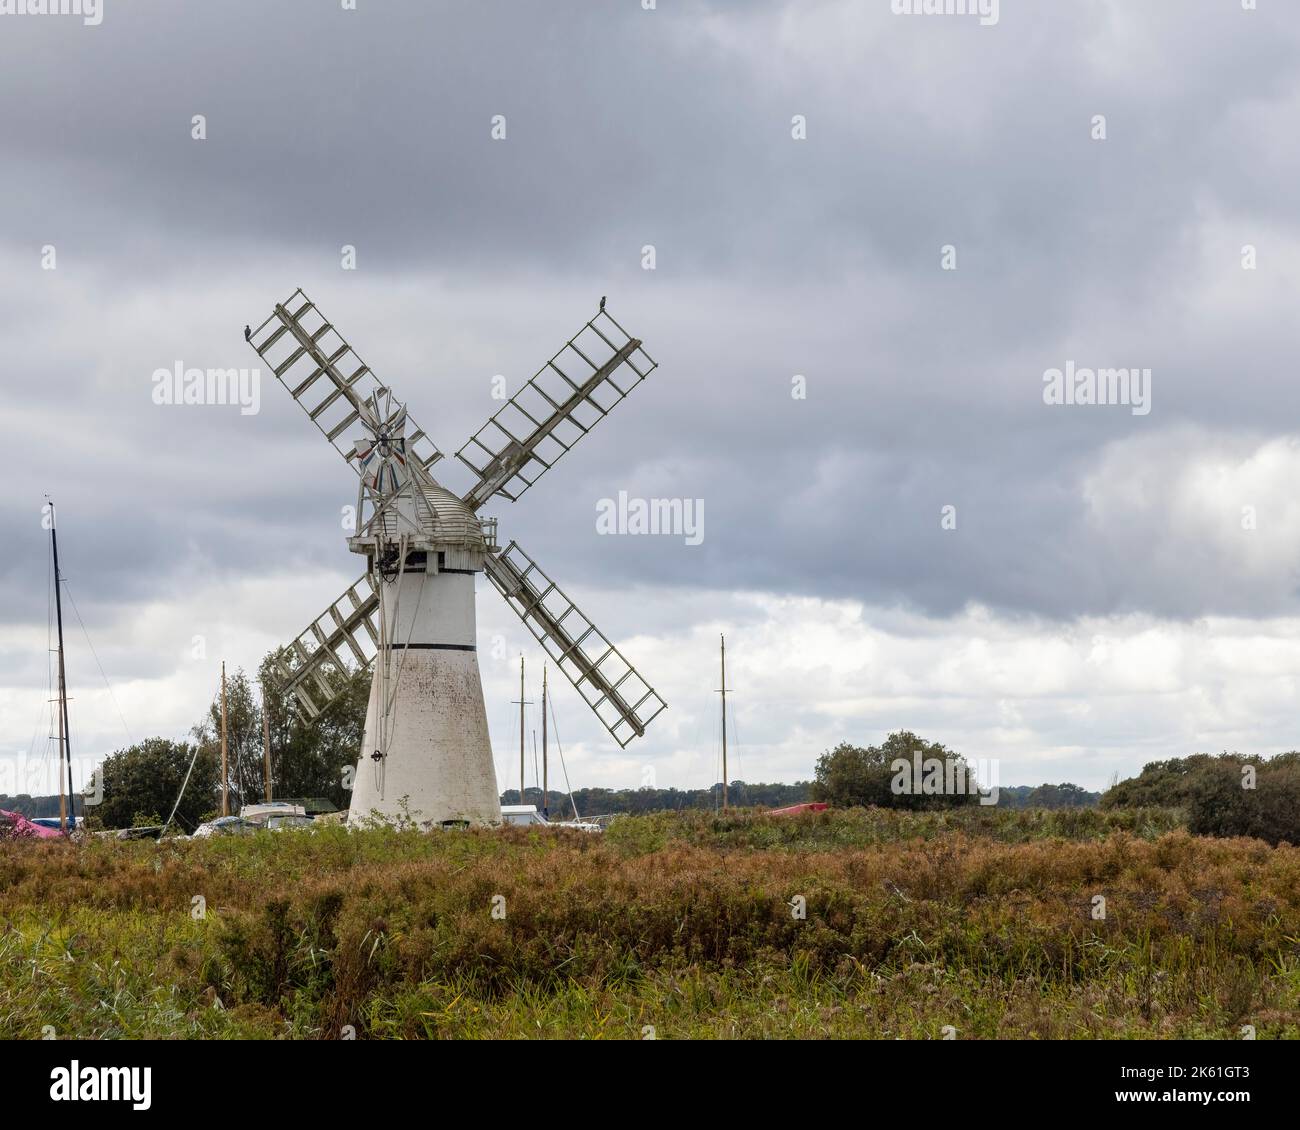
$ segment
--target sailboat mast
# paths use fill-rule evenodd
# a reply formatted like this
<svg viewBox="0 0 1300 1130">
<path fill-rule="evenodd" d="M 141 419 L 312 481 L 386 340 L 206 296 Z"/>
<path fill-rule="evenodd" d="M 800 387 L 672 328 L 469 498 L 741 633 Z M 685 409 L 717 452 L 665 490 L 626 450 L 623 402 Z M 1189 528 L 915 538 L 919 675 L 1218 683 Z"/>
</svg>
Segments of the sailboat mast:
<svg viewBox="0 0 1300 1130">
<path fill-rule="evenodd" d="M 269 709 L 265 681 L 262 680 L 262 711 L 264 758 L 264 801 L 269 804 L 272 799 L 272 784 L 269 724 Z"/>
<path fill-rule="evenodd" d="M 725 635 L 721 635 L 721 696 L 722 718 L 722 806 L 725 812 L 728 808 L 727 738 L 726 717 L 726 686 L 725 663 Z"/>
<path fill-rule="evenodd" d="M 521 653 L 520 662 L 520 680 L 521 686 L 520 697 L 520 805 L 525 804 L 525 710 L 524 677 L 524 657 Z"/>
<path fill-rule="evenodd" d="M 225 661 L 222 665 L 221 686 L 221 749 L 222 771 L 222 816 L 229 816 L 229 791 L 227 737 L 227 703 Z"/>
<path fill-rule="evenodd" d="M 70 809 L 71 823 L 75 829 L 75 800 L 72 789 L 72 776 L 70 746 L 70 729 L 68 720 L 63 630 L 61 608 L 61 578 L 58 559 L 56 522 L 54 506 L 51 502 L 51 540 L 55 581 L 55 598 L 58 644 L 58 669 L 60 716 L 60 740 L 67 767 L 67 802 Z M 66 833 L 68 829 L 68 821 L 61 802 L 61 829 Z M 62 769 L 60 775 L 60 793 L 63 794 Z"/>
<path fill-rule="evenodd" d="M 59 785 L 59 808 L 60 830 L 67 834 L 67 805 L 62 760 L 65 737 L 64 717 L 61 708 L 58 712 L 58 731 L 60 758 L 58 773 Z"/>
<path fill-rule="evenodd" d="M 548 819 L 549 796 L 548 779 L 547 744 L 547 668 L 544 663 L 542 697 L 541 703 L 542 708 L 542 814 L 544 819 Z"/>
</svg>

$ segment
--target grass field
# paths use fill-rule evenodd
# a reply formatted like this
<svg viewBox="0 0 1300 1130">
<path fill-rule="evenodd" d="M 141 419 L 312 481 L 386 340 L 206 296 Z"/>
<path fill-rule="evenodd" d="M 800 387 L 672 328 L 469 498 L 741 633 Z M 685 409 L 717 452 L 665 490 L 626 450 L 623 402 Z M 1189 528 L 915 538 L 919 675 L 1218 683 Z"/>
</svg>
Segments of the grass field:
<svg viewBox="0 0 1300 1130">
<path fill-rule="evenodd" d="M 0 1036 L 165 1037 L 339 1038 L 354 1030 L 357 1038 L 540 1037 L 594 1038 L 839 1037 L 966 1038 L 1239 1038 L 1249 1024 L 1260 1038 L 1300 1038 L 1300 849 L 1252 841 L 1193 838 L 1170 810 L 1045 812 L 972 808 L 946 814 L 853 810 L 790 818 L 669 814 L 620 819 L 603 835 L 524 829 L 424 834 L 333 829 L 163 844 L 109 841 L 0 843 Z"/>
</svg>

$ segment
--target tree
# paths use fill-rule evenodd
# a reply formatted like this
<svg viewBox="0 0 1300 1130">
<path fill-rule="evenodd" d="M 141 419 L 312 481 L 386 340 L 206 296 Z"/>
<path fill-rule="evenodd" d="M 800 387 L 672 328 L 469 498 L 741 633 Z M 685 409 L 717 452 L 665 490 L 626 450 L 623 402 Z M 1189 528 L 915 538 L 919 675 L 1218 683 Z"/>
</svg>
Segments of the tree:
<svg viewBox="0 0 1300 1130">
<path fill-rule="evenodd" d="M 859 747 L 844 742 L 819 757 L 811 793 L 813 799 L 841 806 L 870 806 L 922 809 L 950 807 L 979 802 L 978 794 L 971 782 L 973 777 L 963 757 L 938 743 L 930 743 L 909 731 L 899 731 L 889 735 L 881 746 Z M 940 791 L 931 791 L 924 786 L 924 779 L 936 763 L 945 771 L 950 764 L 954 772 L 953 778 L 944 772 Z M 920 761 L 923 777 L 914 780 L 913 768 Z M 894 766 L 899 762 L 907 764 L 901 778 Z M 963 782 L 960 789 L 951 788 L 947 782 L 954 779 Z M 896 791 L 896 784 L 902 784 L 905 791 Z"/>
<path fill-rule="evenodd" d="M 1300 766 L 1296 759 L 1300 756 L 1292 752 L 1255 765 L 1253 759 L 1218 758 L 1197 776 L 1192 785 L 1187 805 L 1189 830 L 1196 834 L 1220 836 L 1251 836 L 1276 845 L 1283 841 L 1300 845 Z M 1253 777 L 1242 769 L 1249 765 L 1253 770 Z"/>
<path fill-rule="evenodd" d="M 273 787 L 275 797 L 326 797 L 341 809 L 349 804 L 350 794 L 344 786 L 344 770 L 357 764 L 370 683 L 368 672 L 349 681 L 342 694 L 313 722 L 304 722 L 295 711 L 292 696 L 281 692 L 271 674 L 276 651 L 263 659 L 259 672 L 266 681 L 265 701 L 242 669 L 227 677 L 227 758 L 231 813 L 236 815 L 243 804 L 260 802 L 264 794 L 262 709 L 269 710 Z M 111 755 L 103 762 L 104 802 L 86 809 L 88 819 L 109 829 L 165 820 L 176 800 L 192 756 L 198 751 L 190 781 L 176 815 L 176 823 L 188 832 L 221 807 L 221 697 L 218 691 L 201 721 L 192 729 L 193 745 L 155 737 Z"/>
<path fill-rule="evenodd" d="M 1090 807 L 1097 805 L 1101 794 L 1089 792 L 1081 787 L 1071 783 L 1053 784 L 1045 783 L 1037 787 L 1024 786 L 1000 787 L 998 803 L 999 807 L 1014 808 L 1040 808 L 1049 809 Z"/>
<path fill-rule="evenodd" d="M 841 806 L 887 806 L 890 802 L 889 783 L 891 775 L 879 749 L 871 747 L 858 747 L 846 742 L 842 742 L 833 749 L 821 755 L 817 761 L 811 795 L 813 800 Z"/>
<path fill-rule="evenodd" d="M 1120 807 L 1169 806 L 1174 807 L 1184 806 L 1190 799 L 1195 778 L 1210 767 L 1214 759 L 1208 754 L 1195 754 L 1188 757 L 1147 763 L 1139 776 L 1118 782 L 1104 793 L 1100 803 L 1103 808 Z"/>
<path fill-rule="evenodd" d="M 347 808 L 351 795 L 344 782 L 344 772 L 358 763 L 370 686 L 369 671 L 348 680 L 333 671 L 325 672 L 334 686 L 346 682 L 341 694 L 315 719 L 307 723 L 298 714 L 294 697 L 278 688 L 281 680 L 276 664 L 283 652 L 275 651 L 266 654 L 259 667 L 258 683 L 261 693 L 242 669 L 227 678 L 227 757 L 232 813 L 237 813 L 241 805 L 261 802 L 265 792 L 262 710 L 268 711 L 274 798 L 326 797 L 340 808 Z M 203 720 L 192 731 L 197 744 L 220 763 L 221 700 L 218 691 Z"/>
<path fill-rule="evenodd" d="M 247 675 L 241 669 L 226 678 L 227 722 L 227 760 L 231 815 L 237 814 L 241 805 L 261 800 L 263 793 L 263 746 L 261 708 Z M 220 785 L 222 697 L 219 689 L 203 719 L 193 727 L 191 734 L 205 757 L 211 758 L 218 767 L 218 790 Z"/>
<path fill-rule="evenodd" d="M 162 738 L 152 738 L 109 755 L 102 766 L 103 798 L 101 804 L 86 809 L 87 815 L 107 828 L 131 827 L 141 814 L 161 814 L 159 820 L 165 820 L 180 793 L 195 748 L 188 743 L 178 743 Z M 203 817 L 212 810 L 219 785 L 219 764 L 201 749 L 174 819 L 185 831 L 193 831 Z"/>
<path fill-rule="evenodd" d="M 350 801 L 350 791 L 344 784 L 345 771 L 356 768 L 359 760 L 371 683 L 370 669 L 348 680 L 340 695 L 314 721 L 306 722 L 298 715 L 295 697 L 278 689 L 280 679 L 276 665 L 282 653 L 274 650 L 264 658 L 259 669 L 259 679 L 266 692 L 265 703 L 269 713 L 274 789 L 277 797 L 327 797 L 339 808 L 346 808 Z M 342 676 L 331 672 L 331 681 L 337 685 Z"/>
<path fill-rule="evenodd" d="M 1146 764 L 1138 777 L 1119 782 L 1102 795 L 1102 807 L 1164 806 L 1185 808 L 1190 832 L 1218 836 L 1251 836 L 1276 844 L 1284 840 L 1300 844 L 1300 752 L 1292 751 L 1270 758 L 1226 752 L 1217 756 L 1202 754 Z"/>
</svg>

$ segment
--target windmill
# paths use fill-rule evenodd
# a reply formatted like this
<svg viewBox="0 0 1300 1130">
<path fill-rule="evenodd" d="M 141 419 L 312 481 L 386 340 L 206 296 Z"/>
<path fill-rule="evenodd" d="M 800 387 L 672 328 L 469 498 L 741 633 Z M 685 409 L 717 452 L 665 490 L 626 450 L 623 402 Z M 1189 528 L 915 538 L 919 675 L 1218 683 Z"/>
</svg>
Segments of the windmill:
<svg viewBox="0 0 1300 1130">
<path fill-rule="evenodd" d="M 482 571 L 589 705 L 619 746 L 626 747 L 667 705 L 607 638 L 514 540 L 501 548 L 495 518 L 479 518 L 480 508 L 498 496 L 514 502 L 657 366 L 647 353 L 609 314 L 602 298 L 598 312 L 455 453 L 478 480 L 462 497 L 445 488 L 430 473 L 443 454 L 299 288 L 245 337 L 358 477 L 355 532 L 347 539 L 350 550 L 367 558 L 365 572 L 281 654 L 276 674 L 306 720 L 317 718 L 372 663 L 374 671 L 348 822 L 408 816 L 424 826 L 499 823 L 499 799 L 476 652 L 475 576 Z"/>
</svg>

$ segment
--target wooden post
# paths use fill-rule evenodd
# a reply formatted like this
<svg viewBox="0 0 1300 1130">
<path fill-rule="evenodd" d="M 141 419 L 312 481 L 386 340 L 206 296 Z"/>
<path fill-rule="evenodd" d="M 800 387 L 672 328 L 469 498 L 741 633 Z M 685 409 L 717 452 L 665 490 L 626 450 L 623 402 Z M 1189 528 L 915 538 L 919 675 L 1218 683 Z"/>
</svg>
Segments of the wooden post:
<svg viewBox="0 0 1300 1130">
<path fill-rule="evenodd" d="M 229 816 L 229 790 L 228 767 L 227 726 L 227 704 L 225 664 L 223 660 L 221 679 L 221 752 L 222 774 L 222 816 Z"/>
<path fill-rule="evenodd" d="M 519 804 L 524 804 L 525 780 L 525 705 L 529 704 L 525 698 L 524 691 L 524 657 L 521 653 L 520 660 L 520 698 L 518 702 L 520 709 L 520 766 L 519 789 Z M 534 758 L 536 758 L 536 752 L 534 748 Z M 536 739 L 534 733 L 534 747 Z"/>
<path fill-rule="evenodd" d="M 544 662 L 542 697 L 541 703 L 542 707 L 542 814 L 544 819 L 548 818 L 549 801 L 548 778 L 547 745 L 547 668 Z"/>
<path fill-rule="evenodd" d="M 520 805 L 525 804 L 525 722 L 524 667 L 524 657 L 521 653 L 520 664 L 521 693 L 520 704 Z"/>
<path fill-rule="evenodd" d="M 721 687 L 722 721 L 722 803 L 723 812 L 728 809 L 727 741 L 726 714 L 725 636 L 721 636 Z"/>
<path fill-rule="evenodd" d="M 263 679 L 262 686 L 262 703 L 264 755 L 264 799 L 266 803 L 270 803 L 272 799 L 272 783 L 271 760 L 269 729 L 269 706 L 265 683 Z"/>
</svg>

